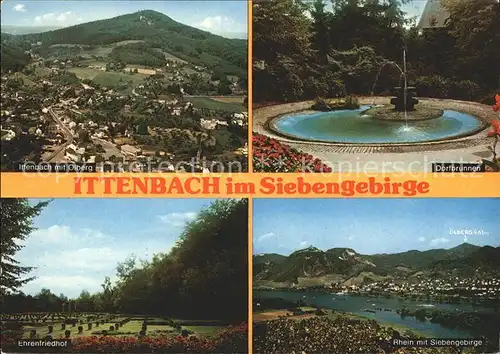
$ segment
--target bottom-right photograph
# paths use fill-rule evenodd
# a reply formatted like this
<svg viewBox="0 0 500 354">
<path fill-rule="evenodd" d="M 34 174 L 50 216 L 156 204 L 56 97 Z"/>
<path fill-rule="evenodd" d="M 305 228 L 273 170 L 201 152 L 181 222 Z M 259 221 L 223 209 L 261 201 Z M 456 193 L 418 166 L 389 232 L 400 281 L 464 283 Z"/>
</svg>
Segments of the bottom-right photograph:
<svg viewBox="0 0 500 354">
<path fill-rule="evenodd" d="M 491 353 L 500 351 L 500 199 L 443 198 L 439 199 L 253 199 L 253 353 Z"/>
</svg>

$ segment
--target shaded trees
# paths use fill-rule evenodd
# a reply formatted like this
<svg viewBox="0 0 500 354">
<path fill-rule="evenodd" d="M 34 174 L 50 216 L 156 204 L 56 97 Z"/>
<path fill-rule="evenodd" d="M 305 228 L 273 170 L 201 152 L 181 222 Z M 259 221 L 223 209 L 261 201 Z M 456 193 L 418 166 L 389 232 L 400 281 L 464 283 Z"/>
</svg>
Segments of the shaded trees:
<svg viewBox="0 0 500 354">
<path fill-rule="evenodd" d="M 500 59 L 500 3 L 495 0 L 487 0 L 467 1 L 445 0 L 444 4 L 450 12 L 450 19 L 448 29 L 449 33 L 455 40 L 455 55 L 453 56 L 455 67 L 455 72 L 458 78 L 464 80 L 471 80 L 484 85 L 491 89 L 500 88 L 500 69 L 498 62 Z"/>
<path fill-rule="evenodd" d="M 311 43 L 310 21 L 304 14 L 307 8 L 302 2 L 294 0 L 281 0 L 279 1 L 271 1 L 259 2 L 254 5 L 253 26 L 254 40 L 253 44 L 254 76 L 253 92 L 255 101 L 276 99 L 288 101 L 298 99 L 303 94 L 303 84 L 302 79 L 308 76 L 312 71 L 310 66 L 314 61 L 314 53 Z"/>
<path fill-rule="evenodd" d="M 347 92 L 355 94 L 369 94 L 379 68 L 387 61 L 402 62 L 403 49 L 406 49 L 410 84 L 416 84 L 419 95 L 439 93 L 439 97 L 473 100 L 479 100 L 486 94 L 490 103 L 500 85 L 500 66 L 495 64 L 500 57 L 500 6 L 496 0 L 464 1 L 444 0 L 443 3 L 451 15 L 446 27 L 421 30 L 415 26 L 414 19 L 408 18 L 401 7 L 408 0 L 372 0 L 368 1 L 352 0 L 331 0 L 332 10 L 328 10 L 327 1 L 315 0 L 309 7 L 295 0 L 278 0 L 271 2 L 259 2 L 254 4 L 254 101 L 290 101 L 310 99 L 316 96 L 335 96 L 340 91 L 328 87 L 346 85 Z M 387 66 L 378 78 L 376 91 L 384 93 L 398 83 L 400 73 Z M 440 87 L 433 87 L 436 82 Z"/>
<path fill-rule="evenodd" d="M 121 312 L 151 313 L 197 319 L 217 319 L 231 321 L 242 321 L 246 319 L 247 311 L 247 227 L 248 208 L 246 200 L 219 200 L 200 212 L 195 220 L 187 224 L 181 236 L 169 254 L 156 254 L 150 262 L 143 262 L 141 266 L 137 266 L 135 258 L 129 258 L 117 268 L 118 281 L 114 290 L 117 307 Z"/>
</svg>

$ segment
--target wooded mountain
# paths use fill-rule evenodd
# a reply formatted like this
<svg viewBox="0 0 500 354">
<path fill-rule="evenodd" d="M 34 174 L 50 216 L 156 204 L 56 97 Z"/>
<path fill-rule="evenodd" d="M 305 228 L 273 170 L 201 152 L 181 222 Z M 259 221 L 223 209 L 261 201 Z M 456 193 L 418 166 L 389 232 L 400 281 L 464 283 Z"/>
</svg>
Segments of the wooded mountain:
<svg viewBox="0 0 500 354">
<path fill-rule="evenodd" d="M 95 21 L 55 30 L 40 33 L 15 36 L 32 43 L 42 42 L 42 47 L 47 47 L 56 44 L 107 45 L 117 42 L 131 40 L 143 40 L 149 49 L 155 48 L 172 54 L 195 65 L 205 66 L 216 71 L 241 77 L 246 77 L 247 59 L 247 41 L 240 39 L 229 39 L 179 23 L 162 13 L 150 10 L 145 10 L 139 12 L 123 15 L 108 19 Z"/>
<path fill-rule="evenodd" d="M 500 247 L 495 248 L 489 246 L 481 247 L 464 243 L 456 247 L 449 249 L 436 249 L 424 251 L 411 250 L 406 252 L 391 254 L 362 255 L 349 248 L 334 248 L 324 251 L 314 247 L 310 247 L 293 252 L 288 257 L 276 254 L 263 254 L 255 256 L 253 265 L 254 279 L 264 281 L 297 283 L 299 278 L 324 280 L 333 279 L 344 281 L 358 277 L 376 279 L 380 277 L 386 277 L 409 276 L 417 274 L 430 274 L 437 276 L 455 274 L 459 276 L 470 276 L 479 273 L 493 275 L 500 274 Z"/>
<path fill-rule="evenodd" d="M 151 47 L 160 48 L 194 64 L 203 65 L 213 68 L 221 67 L 225 71 L 232 70 L 239 73 L 246 71 L 247 53 L 245 40 L 233 39 L 227 39 L 183 24 L 175 21 L 166 15 L 152 10 L 146 10 L 103 20 L 95 21 L 35 35 L 29 35 L 25 37 L 33 40 L 42 41 L 43 45 L 62 44 L 104 45 L 127 40 L 143 40 Z"/>
</svg>

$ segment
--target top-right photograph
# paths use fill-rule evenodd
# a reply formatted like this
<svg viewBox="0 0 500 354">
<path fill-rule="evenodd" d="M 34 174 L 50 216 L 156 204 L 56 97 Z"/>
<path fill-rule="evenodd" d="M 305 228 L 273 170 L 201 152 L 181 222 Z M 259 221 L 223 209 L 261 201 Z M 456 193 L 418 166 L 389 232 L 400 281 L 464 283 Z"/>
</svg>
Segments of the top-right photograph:
<svg viewBox="0 0 500 354">
<path fill-rule="evenodd" d="M 433 172 L 500 172 L 500 2 L 496 0 L 312 0 L 253 1 L 252 41 L 253 67 L 252 79 L 253 91 L 253 171 L 258 172 L 358 172 L 362 173 Z"/>
</svg>

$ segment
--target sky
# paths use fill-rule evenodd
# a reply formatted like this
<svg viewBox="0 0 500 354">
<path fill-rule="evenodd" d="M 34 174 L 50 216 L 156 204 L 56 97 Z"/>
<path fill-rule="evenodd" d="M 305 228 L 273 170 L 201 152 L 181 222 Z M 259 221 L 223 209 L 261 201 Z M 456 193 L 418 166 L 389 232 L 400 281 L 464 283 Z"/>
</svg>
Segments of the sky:
<svg viewBox="0 0 500 354">
<path fill-rule="evenodd" d="M 424 9 L 427 0 L 408 0 L 407 3 L 402 6 L 402 10 L 406 13 L 406 17 L 409 18 L 417 17 L 417 23 Z M 327 4 L 327 9 L 331 10 L 332 9 L 331 2 L 330 0 L 325 0 Z M 313 0 L 308 0 L 311 1 Z"/>
<path fill-rule="evenodd" d="M 496 247 L 500 246 L 500 199 L 424 199 L 253 199 L 253 242 L 254 254 L 269 253 L 277 253 L 287 255 L 296 250 L 312 246 L 325 250 L 336 247 L 351 248 L 361 254 L 392 253 L 402 252 L 414 249 L 423 250 L 454 247 L 466 242 L 480 246 L 488 245 Z M 455 234 L 462 232 L 478 233 L 467 237 Z"/>
<path fill-rule="evenodd" d="M 84 288 L 91 293 L 102 290 L 100 286 L 106 276 L 116 280 L 116 267 L 119 262 L 123 262 L 129 255 L 134 254 L 141 260 L 151 260 L 154 254 L 168 252 L 180 235 L 186 222 L 195 218 L 198 212 L 212 202 L 207 199 L 54 199 L 34 221 L 36 230 L 22 243 L 26 246 L 16 254 L 16 258 L 22 265 L 38 267 L 30 275 L 38 278 L 26 284 L 21 290 L 27 294 L 37 294 L 43 288 L 47 288 L 57 295 L 63 293 L 69 297 L 77 297 Z M 34 204 L 39 200 L 29 200 Z"/>
<path fill-rule="evenodd" d="M 418 24 L 418 20 L 423 12 L 426 2 L 426 0 L 414 0 L 412 1 L 411 1 L 407 4 L 403 5 L 402 9 L 406 12 L 406 17 L 408 18 L 417 17 L 417 22 Z"/>
<path fill-rule="evenodd" d="M 64 27 L 96 20 L 109 18 L 142 10 L 154 10 L 165 14 L 177 21 L 194 27 L 231 38 L 246 38 L 247 30 L 247 2 L 241 0 L 201 1 L 177 1 L 173 0 L 165 1 L 120 1 L 116 0 L 108 1 L 93 0 L 79 1 L 46 1 L 40 0 L 23 1 L 3 0 L 1 14 L 2 26 L 10 25 L 21 26 L 37 26 Z"/>
</svg>

